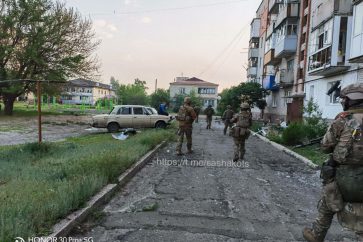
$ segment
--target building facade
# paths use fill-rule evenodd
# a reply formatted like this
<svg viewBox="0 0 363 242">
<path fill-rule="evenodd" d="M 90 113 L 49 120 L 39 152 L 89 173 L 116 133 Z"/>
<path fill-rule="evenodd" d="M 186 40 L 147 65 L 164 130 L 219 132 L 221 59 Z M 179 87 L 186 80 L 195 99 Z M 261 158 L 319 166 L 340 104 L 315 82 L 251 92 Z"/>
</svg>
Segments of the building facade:
<svg viewBox="0 0 363 242">
<path fill-rule="evenodd" d="M 260 41 L 265 38 L 263 62 L 262 84 L 265 89 L 270 90 L 271 94 L 266 99 L 268 105 L 265 111 L 265 119 L 269 119 L 273 122 L 280 120 L 293 121 L 301 120 L 303 115 L 303 106 L 312 100 L 319 105 L 324 118 L 332 119 L 342 110 L 338 97 L 338 92 L 333 92 L 329 97 L 325 93 L 337 82 L 341 83 L 341 88 L 353 83 L 363 81 L 363 72 L 362 68 L 363 56 L 363 0 L 268 0 L 267 24 L 265 34 L 260 37 Z M 248 72 L 247 81 L 253 81 L 253 75 Z M 251 23 L 251 42 L 254 36 Z M 254 46 L 250 44 L 251 53 Z M 260 78 L 257 71 L 256 79 Z M 261 6 L 267 3 L 262 1 Z M 259 8 L 256 15 L 259 16 Z"/>
<path fill-rule="evenodd" d="M 194 77 L 192 78 L 188 78 L 182 77 L 184 78 L 175 78 L 174 82 L 170 83 L 170 96 L 172 100 L 178 95 L 189 95 L 192 91 L 198 95 L 202 98 L 203 102 L 203 108 L 209 107 L 207 106 L 211 104 L 213 108 L 217 109 L 218 95 L 218 84 L 211 83 Z"/>
<path fill-rule="evenodd" d="M 80 104 L 95 105 L 98 100 L 104 98 L 115 98 L 115 93 L 111 86 L 106 84 L 89 80 L 81 79 L 76 79 L 68 82 L 63 91 L 61 95 L 61 102 L 64 104 Z"/>
</svg>

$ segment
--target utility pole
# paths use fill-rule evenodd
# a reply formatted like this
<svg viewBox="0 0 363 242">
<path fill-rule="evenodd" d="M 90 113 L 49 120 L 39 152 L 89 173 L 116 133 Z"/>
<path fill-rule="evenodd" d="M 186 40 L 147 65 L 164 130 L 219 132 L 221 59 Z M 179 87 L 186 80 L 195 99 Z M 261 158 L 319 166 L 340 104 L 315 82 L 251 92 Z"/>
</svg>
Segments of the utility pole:
<svg viewBox="0 0 363 242">
<path fill-rule="evenodd" d="M 42 103 L 41 96 L 41 84 L 39 80 L 37 82 L 37 89 L 38 111 L 38 143 L 41 144 L 42 142 L 42 128 L 41 119 L 42 121 L 41 114 L 41 101 Z"/>
<path fill-rule="evenodd" d="M 155 94 L 157 90 L 157 84 L 158 80 L 156 78 L 155 83 Z"/>
</svg>

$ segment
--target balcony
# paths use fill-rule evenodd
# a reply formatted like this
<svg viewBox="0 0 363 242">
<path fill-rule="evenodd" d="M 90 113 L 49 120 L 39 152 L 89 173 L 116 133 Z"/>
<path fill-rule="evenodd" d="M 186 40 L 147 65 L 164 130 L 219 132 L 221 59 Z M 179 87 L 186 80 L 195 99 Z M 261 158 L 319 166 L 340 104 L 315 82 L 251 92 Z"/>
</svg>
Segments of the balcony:
<svg viewBox="0 0 363 242">
<path fill-rule="evenodd" d="M 253 77 L 254 75 L 254 78 L 257 74 L 257 67 L 249 67 L 247 70 L 247 76 L 249 77 Z"/>
<path fill-rule="evenodd" d="M 270 14 L 274 14 L 278 13 L 279 4 L 283 3 L 283 0 L 269 0 L 269 12 Z"/>
<path fill-rule="evenodd" d="M 274 75 L 268 75 L 264 77 L 262 82 L 263 86 L 266 90 L 277 91 L 279 90 L 279 86 L 277 84 L 276 86 L 275 77 Z"/>
<path fill-rule="evenodd" d="M 285 4 L 283 8 L 280 8 L 280 10 L 278 14 L 276 22 L 276 26 L 280 25 L 285 19 L 290 18 L 298 18 L 299 16 L 299 4 L 297 3 L 290 3 L 286 5 Z"/>
<path fill-rule="evenodd" d="M 280 63 L 281 59 L 280 58 L 276 58 L 275 55 L 275 49 L 270 49 L 265 55 L 264 61 L 264 65 L 275 65 L 279 63 Z"/>
<path fill-rule="evenodd" d="M 251 26 L 250 39 L 255 38 L 259 38 L 260 26 L 261 21 L 260 20 L 259 18 L 254 18 L 252 22 L 251 21 Z"/>
<path fill-rule="evenodd" d="M 290 72 L 284 69 L 280 71 L 279 79 L 279 83 L 278 81 L 280 87 L 289 87 L 293 85 L 294 81 L 294 72 L 290 70 Z"/>
<path fill-rule="evenodd" d="M 266 38 L 270 37 L 274 32 L 275 26 L 275 22 L 271 22 L 271 24 L 267 27 Z"/>
<path fill-rule="evenodd" d="M 283 37 L 281 40 L 276 43 L 275 52 L 276 59 L 277 58 L 285 58 L 293 55 L 296 53 L 297 45 L 297 36 L 295 35 L 290 35 Z"/>
<path fill-rule="evenodd" d="M 248 59 L 253 58 L 258 58 L 259 56 L 259 49 L 257 48 L 250 48 L 248 52 Z"/>
<path fill-rule="evenodd" d="M 308 73 L 313 76 L 329 76 L 334 74 L 337 73 L 348 70 L 350 67 L 345 65 L 345 57 L 344 55 L 338 56 L 332 52 L 332 45 L 325 47 L 317 51 L 311 55 L 309 57 Z"/>
</svg>

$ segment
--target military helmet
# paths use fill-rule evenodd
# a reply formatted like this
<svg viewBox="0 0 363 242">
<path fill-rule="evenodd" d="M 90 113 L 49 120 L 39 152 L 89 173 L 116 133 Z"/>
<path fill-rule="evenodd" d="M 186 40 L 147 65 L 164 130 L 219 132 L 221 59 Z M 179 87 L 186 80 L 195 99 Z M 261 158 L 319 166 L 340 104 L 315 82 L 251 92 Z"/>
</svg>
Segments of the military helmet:
<svg viewBox="0 0 363 242">
<path fill-rule="evenodd" d="M 232 108 L 231 105 L 227 105 L 227 109 L 231 109 Z"/>
<path fill-rule="evenodd" d="M 184 99 L 184 103 L 189 104 L 191 104 L 191 98 L 189 97 L 185 97 Z"/>
<path fill-rule="evenodd" d="M 346 86 L 348 87 L 343 88 L 340 94 L 341 97 L 347 97 L 351 100 L 358 100 L 363 99 L 363 83 L 358 84 L 357 82 L 357 84 L 353 84 Z"/>
<path fill-rule="evenodd" d="M 250 107 L 250 105 L 249 104 L 244 102 L 245 103 L 241 103 L 240 108 L 243 109 L 249 109 Z"/>
</svg>

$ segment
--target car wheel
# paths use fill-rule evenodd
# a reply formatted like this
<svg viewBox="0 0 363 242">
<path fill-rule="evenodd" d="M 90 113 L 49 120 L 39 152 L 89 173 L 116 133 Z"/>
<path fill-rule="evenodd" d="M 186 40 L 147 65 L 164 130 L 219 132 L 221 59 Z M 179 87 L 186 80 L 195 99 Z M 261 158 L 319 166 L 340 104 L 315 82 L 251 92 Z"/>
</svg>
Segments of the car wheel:
<svg viewBox="0 0 363 242">
<path fill-rule="evenodd" d="M 164 121 L 158 121 L 155 126 L 155 128 L 163 129 L 166 128 L 167 125 L 166 124 Z"/>
<path fill-rule="evenodd" d="M 110 125 L 109 123 L 107 127 L 108 131 L 108 132 L 113 133 L 118 132 L 120 127 L 119 126 L 117 123 L 110 123 Z"/>
</svg>

